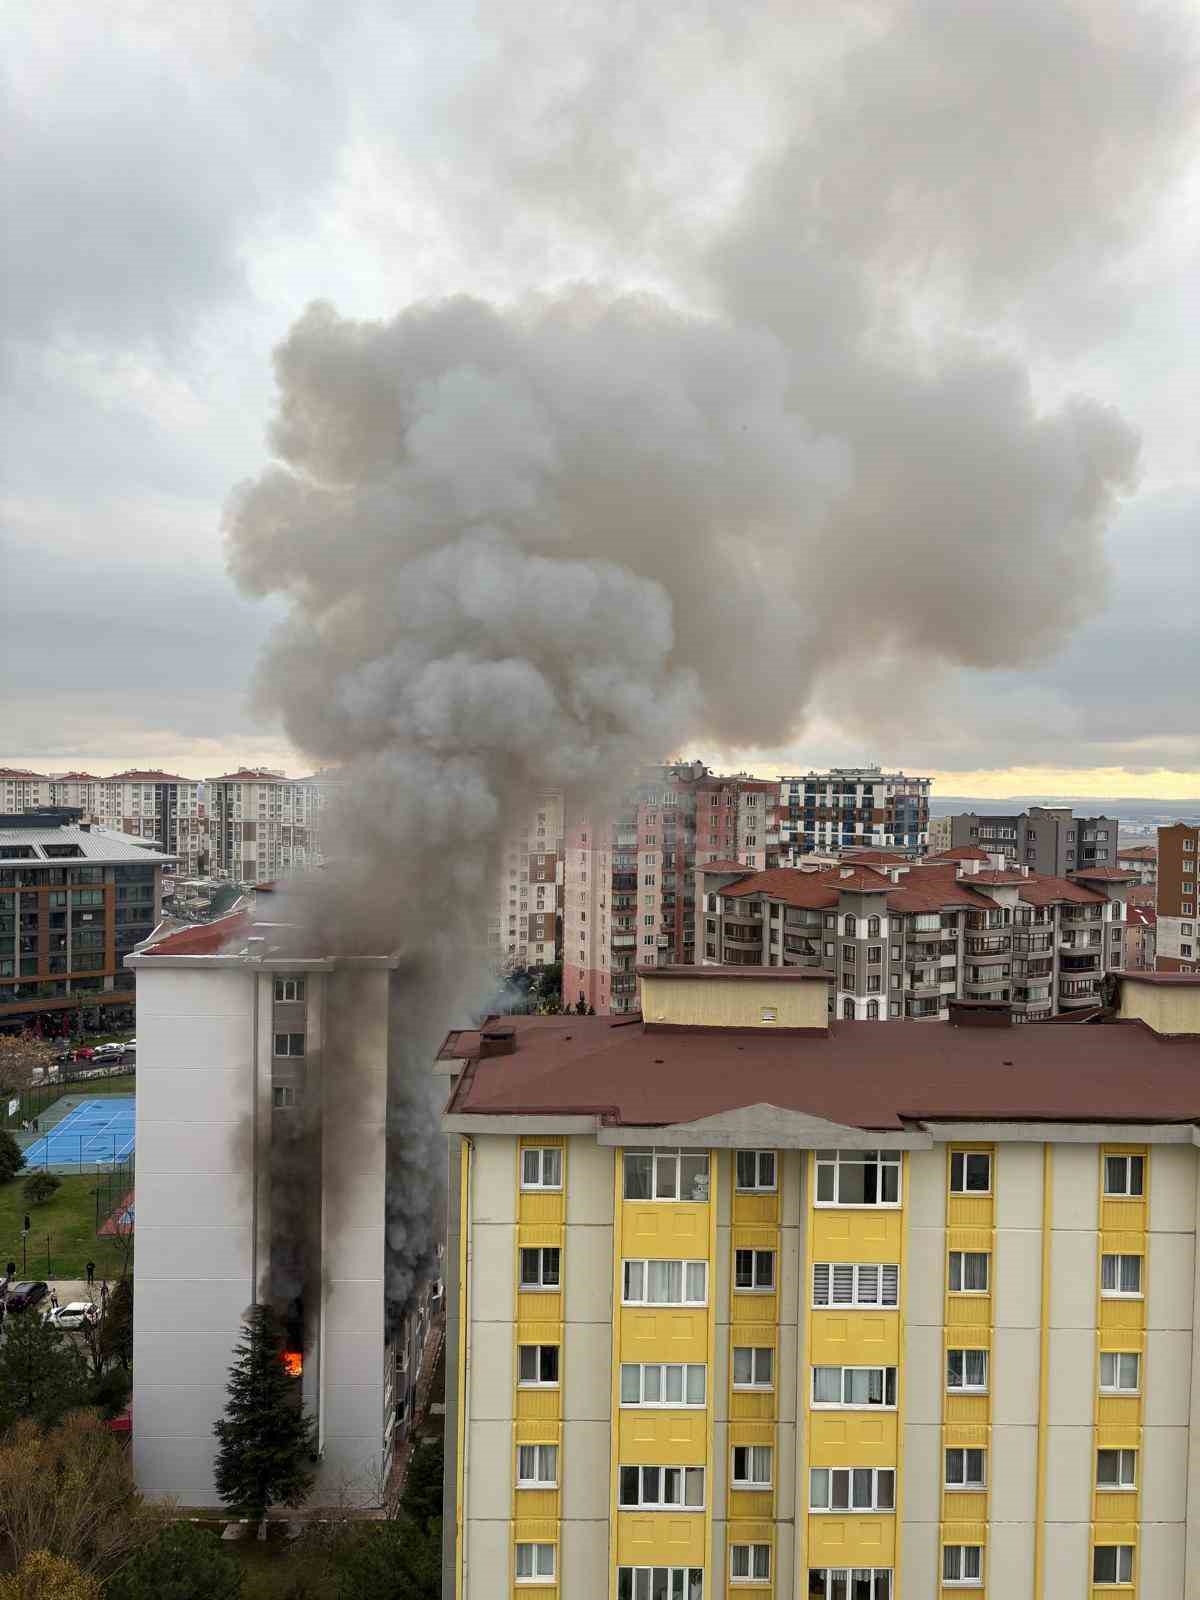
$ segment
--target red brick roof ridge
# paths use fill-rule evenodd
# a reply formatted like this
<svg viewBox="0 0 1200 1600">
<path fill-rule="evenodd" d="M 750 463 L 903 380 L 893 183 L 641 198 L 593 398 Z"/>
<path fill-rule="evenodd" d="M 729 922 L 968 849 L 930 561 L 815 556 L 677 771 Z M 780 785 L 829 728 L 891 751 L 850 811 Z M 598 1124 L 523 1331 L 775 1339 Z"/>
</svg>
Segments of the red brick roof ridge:
<svg viewBox="0 0 1200 1600">
<path fill-rule="evenodd" d="M 177 930 L 143 952 L 154 955 L 191 955 L 218 954 L 228 944 L 230 937 L 251 926 L 251 917 L 247 909 L 236 909 L 211 922 Z"/>
</svg>

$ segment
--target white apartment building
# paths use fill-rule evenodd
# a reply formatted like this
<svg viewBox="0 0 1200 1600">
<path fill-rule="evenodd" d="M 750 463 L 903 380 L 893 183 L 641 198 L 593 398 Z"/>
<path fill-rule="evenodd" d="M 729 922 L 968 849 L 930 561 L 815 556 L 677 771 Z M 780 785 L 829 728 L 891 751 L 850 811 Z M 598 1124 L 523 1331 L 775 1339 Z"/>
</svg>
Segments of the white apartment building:
<svg viewBox="0 0 1200 1600">
<path fill-rule="evenodd" d="M 51 780 L 47 775 L 35 773 L 26 769 L 0 767 L 0 813 L 15 814 L 36 807 L 43 807 L 51 804 Z"/>
<path fill-rule="evenodd" d="M 324 773 L 305 779 L 288 779 L 282 772 L 266 769 L 244 769 L 205 781 L 213 874 L 241 882 L 266 882 L 298 868 L 318 864 L 323 859 L 319 835 L 321 807 L 338 780 Z"/>
<path fill-rule="evenodd" d="M 837 768 L 795 776 L 785 776 L 779 779 L 779 827 L 782 846 L 799 852 L 860 847 L 897 849 L 915 856 L 929 847 L 929 811 L 930 779 L 899 772 L 886 772 L 876 765 L 857 768 Z"/>
<path fill-rule="evenodd" d="M 228 1375 L 246 1307 L 257 1300 L 280 1309 L 302 1364 L 303 1401 L 317 1423 L 320 1467 L 313 1503 L 378 1502 L 390 1462 L 397 1407 L 397 1363 L 388 1344 L 385 1287 L 388 1075 L 391 957 L 336 961 L 288 944 L 290 930 L 257 924 L 242 910 L 207 925 L 168 934 L 127 958 L 136 975 L 139 1044 L 136 1140 L 138 1232 L 134 1308 L 134 1470 L 142 1492 L 193 1506 L 215 1505 L 213 1424 L 224 1412 Z"/>
<path fill-rule="evenodd" d="M 559 959 L 558 933 L 562 911 L 563 857 L 563 795 L 559 792 L 548 792 L 536 798 L 523 825 L 511 831 L 502 844 L 498 886 L 494 907 L 488 919 L 488 950 L 491 959 L 499 970 L 527 969 L 551 965 Z"/>
</svg>

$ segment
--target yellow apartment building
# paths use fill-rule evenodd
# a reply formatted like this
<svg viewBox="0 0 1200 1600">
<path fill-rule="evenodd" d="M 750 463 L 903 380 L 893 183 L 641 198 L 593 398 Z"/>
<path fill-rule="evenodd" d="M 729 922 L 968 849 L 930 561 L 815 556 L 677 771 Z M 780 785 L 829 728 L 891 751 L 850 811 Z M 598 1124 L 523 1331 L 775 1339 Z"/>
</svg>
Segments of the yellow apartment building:
<svg viewBox="0 0 1200 1600">
<path fill-rule="evenodd" d="M 1005 1007 L 956 1005 L 949 1024 L 899 1027 L 827 1020 L 825 978 L 802 969 L 665 968 L 642 971 L 643 1017 L 508 1017 L 447 1037 L 437 1067 L 451 1079 L 444 1123 L 451 1147 L 445 1596 L 458 1600 L 1129 1600 L 1179 1600 L 1200 1594 L 1200 1379 L 1195 1261 L 1200 1093 L 1200 976 L 1128 974 L 1099 1020 L 1011 1026 Z"/>
</svg>

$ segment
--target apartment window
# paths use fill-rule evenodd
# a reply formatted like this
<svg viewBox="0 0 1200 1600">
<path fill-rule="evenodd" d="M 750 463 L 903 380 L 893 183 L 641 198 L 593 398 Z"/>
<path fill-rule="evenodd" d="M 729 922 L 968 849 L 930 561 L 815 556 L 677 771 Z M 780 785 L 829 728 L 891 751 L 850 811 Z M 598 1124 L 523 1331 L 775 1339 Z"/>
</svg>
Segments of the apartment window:
<svg viewBox="0 0 1200 1600">
<path fill-rule="evenodd" d="M 894 1407 L 896 1403 L 896 1367 L 862 1367 L 814 1366 L 812 1370 L 812 1403 L 814 1407 L 855 1408 Z"/>
<path fill-rule="evenodd" d="M 816 1164 L 817 1180 L 816 1202 L 817 1206 L 898 1206 L 900 1202 L 900 1155 L 896 1153 L 873 1150 L 825 1150 L 817 1152 Z"/>
<path fill-rule="evenodd" d="M 738 1445 L 733 1448 L 732 1486 L 736 1488 L 758 1490 L 769 1489 L 772 1483 L 773 1451 L 772 1446 L 758 1445 Z"/>
<path fill-rule="evenodd" d="M 623 1303 L 630 1304 L 703 1306 L 707 1303 L 707 1261 L 632 1259 L 623 1262 Z"/>
<path fill-rule="evenodd" d="M 845 916 L 844 925 L 844 933 L 847 938 L 852 938 L 857 936 L 857 920 L 854 915 L 849 914 Z"/>
<path fill-rule="evenodd" d="M 882 945 L 869 945 L 867 948 L 867 958 L 868 964 L 881 964 L 883 957 Z"/>
<path fill-rule="evenodd" d="M 305 1001 L 306 979 L 302 977 L 277 977 L 274 982 L 274 998 L 276 1002 L 301 1002 Z"/>
<path fill-rule="evenodd" d="M 1141 1197 L 1144 1193 L 1144 1157 L 1140 1155 L 1106 1155 L 1104 1163 L 1104 1192 L 1106 1196 L 1119 1197 Z"/>
<path fill-rule="evenodd" d="M 643 875 L 643 886 L 648 887 L 653 887 L 656 883 L 656 875 L 652 873 Z"/>
<path fill-rule="evenodd" d="M 866 1020 L 878 1021 L 880 1018 L 880 1003 L 877 999 L 868 1000 L 866 1011 Z"/>
<path fill-rule="evenodd" d="M 518 1382 L 520 1387 L 556 1387 L 559 1382 L 559 1364 L 560 1350 L 558 1345 L 523 1344 L 518 1347 Z"/>
<path fill-rule="evenodd" d="M 706 1367 L 702 1364 L 644 1364 L 622 1363 L 620 1375 L 620 1402 L 623 1407 L 703 1407 L 706 1399 Z"/>
<path fill-rule="evenodd" d="M 521 1248 L 520 1253 L 520 1287 L 524 1290 L 558 1290 L 561 1286 L 561 1251 L 559 1247 L 541 1247 L 537 1248 Z"/>
<path fill-rule="evenodd" d="M 1127 1545 L 1098 1545 L 1094 1548 L 1093 1561 L 1093 1582 L 1099 1584 L 1133 1584 L 1133 1569 L 1134 1547 Z"/>
<path fill-rule="evenodd" d="M 991 1154 L 987 1152 L 953 1151 L 951 1157 L 950 1193 L 991 1193 Z"/>
<path fill-rule="evenodd" d="M 776 1156 L 774 1151 L 743 1150 L 736 1152 L 736 1189 L 741 1192 L 773 1192 L 776 1188 Z"/>
<path fill-rule="evenodd" d="M 813 1265 L 813 1306 L 889 1307 L 898 1305 L 899 1265 L 893 1263 L 871 1264 L 825 1263 L 819 1261 Z"/>
<path fill-rule="evenodd" d="M 988 1390 L 988 1351 L 981 1349 L 952 1349 L 947 1352 L 947 1388 L 951 1390 L 982 1393 Z"/>
<path fill-rule="evenodd" d="M 274 1033 L 274 1056 L 279 1057 L 303 1057 L 305 1053 L 305 1036 L 303 1032 L 293 1033 Z"/>
<path fill-rule="evenodd" d="M 856 959 L 856 946 L 847 944 L 843 945 L 842 954 L 843 961 L 848 964 L 853 964 Z"/>
<path fill-rule="evenodd" d="M 703 1600 L 703 1570 L 698 1567 L 659 1567 L 619 1566 L 618 1571 L 617 1600 Z"/>
<path fill-rule="evenodd" d="M 624 1152 L 624 1197 L 628 1200 L 662 1200 L 707 1201 L 709 1193 L 709 1158 L 707 1153 L 665 1149 L 629 1149 Z"/>
<path fill-rule="evenodd" d="M 517 1583 L 545 1583 L 554 1581 L 556 1566 L 556 1546 L 550 1543 L 517 1542 L 515 1552 L 515 1574 Z"/>
<path fill-rule="evenodd" d="M 737 1249 L 735 1253 L 735 1287 L 738 1291 L 751 1292 L 772 1292 L 775 1286 L 775 1252 L 771 1250 Z"/>
<path fill-rule="evenodd" d="M 982 1586 L 982 1547 L 971 1545 L 948 1545 L 943 1547 L 943 1582 L 948 1585 L 969 1586 Z"/>
<path fill-rule="evenodd" d="M 1101 1296 L 1114 1298 L 1125 1297 L 1138 1298 L 1142 1293 L 1142 1259 L 1141 1255 L 1103 1254 L 1101 1260 Z"/>
<path fill-rule="evenodd" d="M 552 1444 L 522 1444 L 517 1447 L 517 1488 L 552 1488 L 557 1486 L 557 1446 Z"/>
<path fill-rule="evenodd" d="M 880 937 L 881 931 L 881 919 L 877 916 L 870 916 L 868 920 L 867 933 L 869 938 L 876 938 Z"/>
<path fill-rule="evenodd" d="M 810 1568 L 807 1594 L 808 1600 L 893 1600 L 892 1569 L 852 1568 Z"/>
<path fill-rule="evenodd" d="M 733 1384 L 734 1389 L 759 1389 L 768 1390 L 773 1388 L 773 1367 L 774 1347 L 734 1347 L 732 1352 Z"/>
<path fill-rule="evenodd" d="M 956 1293 L 987 1293 L 989 1288 L 989 1273 L 990 1255 L 986 1252 L 951 1251 L 949 1255 L 948 1282 L 950 1291 Z"/>
<path fill-rule="evenodd" d="M 295 1104 L 295 1091 L 292 1085 L 275 1085 L 272 1089 L 272 1103 L 273 1107 L 282 1109 L 287 1108 L 293 1108 Z"/>
<path fill-rule="evenodd" d="M 966 1490 L 983 1489 L 986 1485 L 986 1452 L 981 1448 L 950 1448 L 945 1451 L 945 1483 L 948 1488 Z"/>
<path fill-rule="evenodd" d="M 1112 1490 L 1131 1490 L 1136 1488 L 1137 1451 L 1133 1449 L 1101 1449 L 1097 1451 L 1096 1482 L 1098 1488 Z"/>
<path fill-rule="evenodd" d="M 559 1190 L 562 1186 L 562 1147 L 525 1147 L 521 1151 L 522 1165 L 521 1188 L 525 1190 Z"/>
<path fill-rule="evenodd" d="M 771 1546 L 766 1543 L 732 1543 L 730 1549 L 730 1583 L 765 1583 L 770 1581 L 771 1571 Z"/>
<path fill-rule="evenodd" d="M 832 942 L 825 942 L 823 946 L 824 954 L 826 958 L 833 958 L 835 946 Z"/>
<path fill-rule="evenodd" d="M 1138 1393 L 1140 1385 L 1140 1355 L 1135 1352 L 1100 1352 L 1100 1388 L 1102 1392 L 1118 1394 Z"/>
<path fill-rule="evenodd" d="M 673 1466 L 621 1466 L 619 1470 L 619 1503 L 621 1507 L 655 1510 L 702 1509 L 704 1505 L 704 1468 Z"/>
<path fill-rule="evenodd" d="M 890 1511 L 895 1509 L 895 1469 L 853 1468 L 815 1468 L 810 1471 L 810 1509 L 814 1511 Z"/>
</svg>

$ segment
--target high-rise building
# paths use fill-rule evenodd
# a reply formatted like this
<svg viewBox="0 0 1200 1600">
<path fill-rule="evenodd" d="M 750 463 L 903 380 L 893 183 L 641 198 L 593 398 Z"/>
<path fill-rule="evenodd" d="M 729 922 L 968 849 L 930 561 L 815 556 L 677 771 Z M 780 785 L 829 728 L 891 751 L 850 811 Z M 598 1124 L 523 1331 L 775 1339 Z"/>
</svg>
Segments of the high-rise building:
<svg viewBox="0 0 1200 1600">
<path fill-rule="evenodd" d="M 1197 860 L 1200 855 L 1200 827 L 1179 823 L 1158 829 L 1157 917 L 1156 922 L 1156 967 L 1161 972 L 1200 972 L 1200 940 L 1197 936 L 1197 927 L 1200 922 L 1200 897 L 1197 890 Z"/>
<path fill-rule="evenodd" d="M 93 812 L 101 826 L 155 842 L 178 861 L 181 874 L 192 877 L 207 872 L 209 851 L 207 822 L 201 782 L 155 769 L 133 769 L 102 778 L 74 772 L 53 780 L 54 803 L 79 806 Z"/>
<path fill-rule="evenodd" d="M 212 923 L 167 934 L 130 957 L 138 998 L 137 1203 L 134 1315 L 134 1470 L 143 1492 L 195 1505 L 215 1505 L 213 1423 L 223 1415 L 229 1371 L 248 1304 L 270 1304 L 282 1317 L 304 1404 L 316 1423 L 320 1465 L 313 1503 L 381 1503 L 398 1431 L 412 1419 L 413 1323 L 427 1330 L 437 1285 L 429 1283 L 399 1316 L 388 1295 L 389 1115 L 388 1047 L 395 957 L 330 959 L 306 936 L 240 909 Z"/>
<path fill-rule="evenodd" d="M 550 792 L 537 797 L 523 826 L 513 830 L 502 843 L 496 903 L 488 924 L 489 956 L 503 970 L 549 966 L 559 959 L 563 836 L 563 798 L 560 792 Z"/>
<path fill-rule="evenodd" d="M 1137 845 L 1118 846 L 1117 863 L 1122 869 L 1133 872 L 1137 882 L 1144 884 L 1154 884 L 1157 878 L 1157 846 L 1150 844 L 1135 844 Z"/>
<path fill-rule="evenodd" d="M 212 872 L 241 883 L 266 882 L 299 868 L 321 863 L 320 811 L 332 780 L 325 773 L 309 779 L 288 779 L 282 772 L 263 769 L 245 769 L 205 781 Z"/>
<path fill-rule="evenodd" d="M 113 1016 L 133 1007 L 133 976 L 122 968 L 124 956 L 153 931 L 161 913 L 163 872 L 173 862 L 151 844 L 80 821 L 76 811 L 49 808 L 0 816 L 0 1022 L 10 1028 L 21 1026 L 49 1035 L 69 1030 L 66 1013 L 90 1012 Z"/>
<path fill-rule="evenodd" d="M 1105 1024 L 997 1029 L 993 1015 L 968 1006 L 939 1033 L 828 1021 L 824 978 L 802 972 L 669 968 L 643 970 L 643 1019 L 524 1017 L 448 1039 L 438 1066 L 454 1078 L 444 1126 L 451 1137 L 444 1595 L 454 1600 L 583 1595 L 601 1600 L 719 1600 L 747 1593 L 790 1600 L 879 1600 L 975 1593 L 1002 1600 L 1121 1594 L 1148 1600 L 1182 1600 L 1200 1593 L 1200 1478 L 1188 1469 L 1199 1424 L 1200 1325 L 1195 1302 L 1200 1099 L 1200 977 L 1126 974 Z"/>
<path fill-rule="evenodd" d="M 877 765 L 858 768 L 837 768 L 779 779 L 779 825 L 782 844 L 796 853 L 861 846 L 894 849 L 916 856 L 929 846 L 929 797 L 932 780 L 899 772 L 884 772 Z"/>
<path fill-rule="evenodd" d="M 1052 876 L 1063 876 L 1081 867 L 1116 866 L 1119 822 L 1115 817 L 1076 817 L 1070 808 L 1030 806 L 1027 811 L 1011 815 L 960 813 L 951 818 L 952 846 L 976 846 L 988 852 L 1003 854 L 1006 860 Z"/>
<path fill-rule="evenodd" d="M 1064 880 L 1001 864 L 1002 859 L 967 845 L 949 852 L 949 859 L 907 862 L 869 851 L 814 873 L 786 867 L 746 876 L 725 863 L 720 870 L 698 866 L 695 877 L 703 924 L 701 962 L 724 966 L 785 967 L 824 971 L 831 979 L 830 1004 L 838 1018 L 872 1021 L 945 1020 L 955 998 L 1009 1005 L 1015 1021 L 1034 1021 L 1101 1004 L 1104 977 L 1125 964 L 1125 897 L 1129 876 L 1112 867 L 1085 869 Z"/>
</svg>

